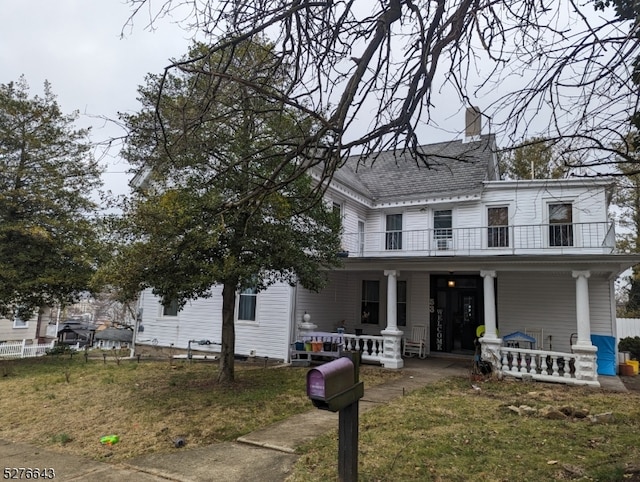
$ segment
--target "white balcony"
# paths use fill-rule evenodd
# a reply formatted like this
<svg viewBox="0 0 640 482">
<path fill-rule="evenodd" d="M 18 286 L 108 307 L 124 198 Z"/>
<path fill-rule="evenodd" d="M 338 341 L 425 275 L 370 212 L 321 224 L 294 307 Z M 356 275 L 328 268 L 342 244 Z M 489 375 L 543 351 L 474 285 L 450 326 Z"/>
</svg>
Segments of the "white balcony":
<svg viewBox="0 0 640 482">
<path fill-rule="evenodd" d="M 351 257 L 439 256 L 464 256 L 554 254 L 611 254 L 615 248 L 615 237 L 614 224 L 607 222 L 589 223 L 527 225 L 517 225 L 490 227 L 475 227 L 394 231 L 383 232 L 343 233 L 343 250 Z"/>
</svg>

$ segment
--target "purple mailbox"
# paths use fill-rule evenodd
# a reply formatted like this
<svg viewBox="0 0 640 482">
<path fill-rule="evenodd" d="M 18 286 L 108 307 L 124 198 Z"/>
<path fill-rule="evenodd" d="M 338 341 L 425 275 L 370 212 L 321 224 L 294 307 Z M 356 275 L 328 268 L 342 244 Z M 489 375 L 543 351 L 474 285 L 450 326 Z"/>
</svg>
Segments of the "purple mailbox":
<svg viewBox="0 0 640 482">
<path fill-rule="evenodd" d="M 355 364 L 347 357 L 342 357 L 312 369 L 307 372 L 307 394 L 317 408 L 333 411 L 337 411 L 355 402 L 364 395 L 364 388 L 362 382 L 356 382 Z"/>
</svg>

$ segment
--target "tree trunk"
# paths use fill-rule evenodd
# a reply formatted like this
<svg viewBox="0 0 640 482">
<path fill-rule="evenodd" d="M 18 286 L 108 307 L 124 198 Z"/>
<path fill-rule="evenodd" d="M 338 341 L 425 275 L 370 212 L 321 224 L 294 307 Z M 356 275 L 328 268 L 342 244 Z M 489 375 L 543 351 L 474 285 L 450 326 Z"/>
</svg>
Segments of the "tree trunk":
<svg viewBox="0 0 640 482">
<path fill-rule="evenodd" d="M 235 330 L 234 317 L 236 293 L 236 283 L 224 283 L 222 297 L 223 295 L 221 349 L 221 355 L 217 382 L 224 383 L 234 382 L 235 339 Z"/>
</svg>

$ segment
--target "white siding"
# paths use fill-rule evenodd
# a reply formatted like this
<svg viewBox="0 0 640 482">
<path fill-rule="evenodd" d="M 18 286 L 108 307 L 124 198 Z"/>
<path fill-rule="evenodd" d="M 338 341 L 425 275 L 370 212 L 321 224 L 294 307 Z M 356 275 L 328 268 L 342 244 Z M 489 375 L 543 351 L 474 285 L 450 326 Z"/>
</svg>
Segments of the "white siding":
<svg viewBox="0 0 640 482">
<path fill-rule="evenodd" d="M 143 332 L 139 333 L 137 341 L 142 344 L 156 344 L 160 346 L 173 346 L 183 349 L 187 348 L 189 340 L 207 339 L 213 342 L 220 342 L 221 336 L 222 302 L 222 289 L 218 286 L 213 288 L 212 298 L 202 298 L 188 302 L 176 317 L 161 316 L 161 307 L 158 298 L 152 295 L 150 290 L 145 291 L 141 300 Z M 236 339 L 235 353 L 241 355 L 248 355 L 255 351 L 256 356 L 283 359 L 288 358 L 288 335 L 291 316 L 291 299 L 292 287 L 283 283 L 278 283 L 258 294 L 256 310 L 256 323 L 237 322 L 235 327 Z M 197 346 L 197 350 L 219 351 L 219 346 L 212 345 L 208 347 Z"/>
<path fill-rule="evenodd" d="M 503 336 L 513 332 L 539 328 L 544 330 L 544 349 L 570 352 L 570 336 L 577 331 L 576 308 L 575 298 L 576 286 L 575 281 L 570 272 L 554 273 L 522 273 L 504 272 L 498 274 L 498 287 L 497 294 L 499 326 L 499 335 Z M 610 284 L 608 280 L 591 277 L 589 281 L 590 315 L 592 334 L 613 336 L 611 313 Z"/>
<path fill-rule="evenodd" d="M 633 337 L 640 336 L 640 319 L 636 318 L 617 318 L 617 342 L 624 338 L 629 337 Z"/>
<path fill-rule="evenodd" d="M 360 291 L 359 282 L 351 272 L 330 272 L 329 277 L 329 284 L 319 293 L 312 292 L 301 287 L 297 289 L 295 320 L 296 326 L 300 323 L 305 312 L 311 316 L 311 322 L 318 326 L 318 331 L 334 332 L 343 319 L 346 323 L 347 331 L 352 332 L 359 323 L 357 316 L 359 309 L 358 295 Z"/>
<path fill-rule="evenodd" d="M 387 278 L 382 270 L 373 272 L 335 272 L 330 274 L 330 283 L 321 293 L 314 293 L 298 287 L 295 318 L 297 324 L 302 321 L 302 317 L 306 311 L 311 315 L 311 322 L 318 326 L 317 330 L 331 332 L 335 331 L 341 320 L 345 320 L 346 331 L 353 334 L 356 328 L 362 328 L 365 334 L 379 335 L 381 330 L 385 329 L 387 322 Z M 413 325 L 420 324 L 428 326 L 429 322 L 428 304 L 429 296 L 429 274 L 425 272 L 401 272 L 398 279 L 407 281 L 407 327 L 398 327 L 402 331 L 409 331 Z M 360 323 L 361 284 L 363 280 L 377 280 L 380 284 L 380 323 L 376 325 L 364 325 Z"/>
<path fill-rule="evenodd" d="M 431 228 L 432 224 L 428 216 L 426 216 L 424 210 L 417 208 L 407 209 L 404 213 L 404 222 L 405 226 L 404 229 L 408 231 L 415 230 L 425 230 Z"/>
<path fill-rule="evenodd" d="M 384 250 L 385 215 L 393 213 L 403 213 L 403 231 L 414 231 L 427 230 L 433 227 L 433 210 L 453 209 L 453 229 L 486 227 L 488 223 L 487 206 L 507 206 L 509 210 L 509 224 L 522 226 L 529 225 L 541 226 L 548 223 L 548 207 L 549 203 L 568 202 L 573 203 L 573 223 L 600 223 L 608 221 L 606 194 L 605 186 L 595 183 L 585 183 L 565 181 L 537 182 L 522 181 L 518 183 L 494 182 L 488 183 L 482 194 L 481 201 L 466 201 L 406 207 L 381 207 L 369 208 L 353 200 L 347 199 L 343 201 L 343 228 L 345 233 L 353 234 L 357 232 L 357 219 L 365 219 L 366 250 L 373 252 Z M 540 228 L 529 232 L 519 231 L 514 236 L 544 235 L 545 231 Z M 605 232 L 590 231 L 601 242 Z M 464 236 L 474 234 L 461 232 L 457 236 Z"/>
<path fill-rule="evenodd" d="M 412 326 L 419 325 L 423 325 L 427 327 L 427 349 L 429 352 L 430 346 L 430 327 L 429 323 L 430 319 L 429 308 L 430 286 L 430 277 L 429 273 L 423 272 L 410 272 L 407 277 L 408 289 L 407 326 L 398 328 L 409 335 Z M 399 279 L 403 279 L 402 271 Z"/>
<path fill-rule="evenodd" d="M 5 319 L 0 319 L 0 342 L 5 341 L 13 341 L 32 340 L 38 341 L 36 332 L 37 326 L 37 317 L 34 317 L 28 321 L 27 327 L 21 328 L 14 328 L 14 324 L 13 320 Z"/>
<path fill-rule="evenodd" d="M 255 350 L 257 356 L 287 360 L 289 355 L 289 336 L 291 313 L 291 301 L 292 289 L 288 284 L 278 283 L 258 294 L 256 324 L 241 322 L 236 322 L 236 353 L 246 355 Z"/>
<path fill-rule="evenodd" d="M 573 223 L 590 222 L 604 222 L 608 220 L 607 213 L 606 193 L 604 187 L 595 185 L 589 187 L 578 185 L 569 186 L 561 183 L 548 183 L 544 185 L 540 183 L 529 184 L 524 183 L 513 189 L 499 189 L 499 183 L 493 183 L 485 190 L 482 197 L 483 205 L 508 205 L 510 209 L 510 222 L 517 225 L 542 224 L 548 223 L 548 204 L 551 203 L 564 201 L 573 203 Z M 482 225 L 486 225 L 486 213 L 482 211 Z"/>
</svg>

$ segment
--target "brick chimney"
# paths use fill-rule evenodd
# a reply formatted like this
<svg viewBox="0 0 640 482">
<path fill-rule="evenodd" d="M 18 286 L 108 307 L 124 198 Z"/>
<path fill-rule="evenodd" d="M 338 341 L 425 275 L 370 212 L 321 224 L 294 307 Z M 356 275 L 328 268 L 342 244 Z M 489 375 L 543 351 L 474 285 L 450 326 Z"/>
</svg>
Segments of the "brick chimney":
<svg viewBox="0 0 640 482">
<path fill-rule="evenodd" d="M 481 112 L 478 107 L 474 106 L 466 107 L 465 118 L 465 141 L 468 142 L 479 140 L 482 131 Z"/>
</svg>

